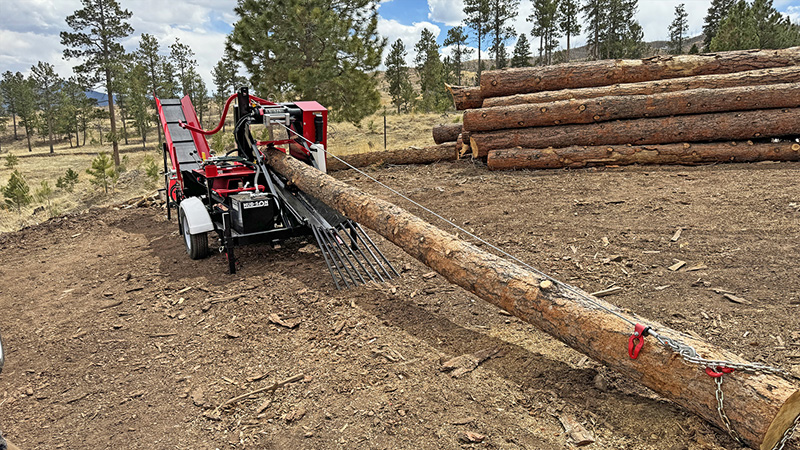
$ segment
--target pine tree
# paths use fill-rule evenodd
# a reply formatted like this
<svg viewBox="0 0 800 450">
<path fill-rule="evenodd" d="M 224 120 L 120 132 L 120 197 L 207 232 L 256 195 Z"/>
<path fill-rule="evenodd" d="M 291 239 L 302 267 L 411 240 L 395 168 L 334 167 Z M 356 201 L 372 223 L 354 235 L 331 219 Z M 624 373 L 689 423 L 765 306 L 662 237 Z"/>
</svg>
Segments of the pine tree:
<svg viewBox="0 0 800 450">
<path fill-rule="evenodd" d="M 104 191 L 107 195 L 109 186 L 113 186 L 117 181 L 119 177 L 119 173 L 110 159 L 107 153 L 101 151 L 92 161 L 91 167 L 85 170 L 91 177 L 90 182 L 95 185 L 103 187 Z"/>
<path fill-rule="evenodd" d="M 531 33 L 533 37 L 539 37 L 539 64 L 548 65 L 552 63 L 552 52 L 557 48 L 560 35 L 558 24 L 558 0 L 533 0 L 533 13 L 526 19 L 534 23 Z"/>
<path fill-rule="evenodd" d="M 153 36 L 144 32 L 140 37 L 139 46 L 135 53 L 135 57 L 138 63 L 144 67 L 149 81 L 149 90 L 153 98 L 152 103 L 153 109 L 155 112 L 155 99 L 161 95 L 161 90 L 159 84 L 159 65 L 162 58 L 159 52 L 159 44 L 157 39 Z M 157 125 L 158 141 L 160 146 L 162 142 L 162 135 L 161 127 Z"/>
<path fill-rule="evenodd" d="M 14 170 L 11 175 L 8 182 L 1 190 L 6 202 L 8 206 L 16 209 L 21 215 L 21 208 L 31 203 L 33 199 L 30 193 L 30 189 L 23 176 L 18 170 Z"/>
<path fill-rule="evenodd" d="M 531 52 L 530 45 L 525 33 L 521 33 L 519 36 L 514 48 L 513 55 L 511 61 L 511 67 L 526 67 L 530 65 Z"/>
<path fill-rule="evenodd" d="M 703 31 L 704 37 L 703 45 L 704 51 L 709 51 L 712 39 L 716 36 L 719 26 L 723 19 L 727 16 L 730 9 L 736 2 L 736 0 L 712 0 L 704 21 Z"/>
<path fill-rule="evenodd" d="M 590 55 L 592 59 L 601 59 L 601 49 L 602 37 L 605 33 L 607 22 L 608 4 L 610 0 L 587 0 L 585 5 L 582 6 L 581 10 L 584 15 L 586 23 L 588 35 L 588 46 L 590 50 Z"/>
<path fill-rule="evenodd" d="M 635 18 L 638 7 L 638 0 L 608 0 L 607 7 L 607 16 L 600 43 L 601 57 L 606 58 L 638 58 L 642 56 L 645 47 L 642 28 Z"/>
<path fill-rule="evenodd" d="M 111 135 L 116 137 L 116 120 L 114 106 L 113 74 L 125 52 L 120 42 L 132 33 L 134 29 L 126 22 L 133 15 L 127 10 L 123 10 L 116 0 L 81 0 L 84 7 L 66 18 L 66 23 L 76 32 L 60 32 L 61 42 L 65 47 L 64 54 L 65 59 L 80 58 L 85 61 L 74 69 L 77 73 L 91 76 L 92 81 L 103 81 L 108 95 L 111 130 Z M 115 137 L 113 143 L 113 154 L 115 166 L 120 163 L 118 142 Z"/>
<path fill-rule="evenodd" d="M 23 75 L 19 72 L 15 74 L 9 71 L 3 73 L 2 81 L 0 81 L 0 90 L 7 106 L 7 111 L 11 114 L 12 118 L 14 135 L 14 140 L 18 140 L 17 123 L 16 119 L 18 114 L 16 105 L 18 96 L 18 91 L 19 85 L 24 79 Z"/>
<path fill-rule="evenodd" d="M 147 130 L 151 121 L 151 115 L 148 106 L 150 105 L 149 92 L 151 82 L 148 75 L 148 68 L 141 64 L 136 64 L 130 68 L 126 78 L 127 83 L 125 87 L 125 92 L 129 102 L 129 110 L 133 123 L 142 139 L 142 148 L 146 150 Z"/>
<path fill-rule="evenodd" d="M 181 43 L 177 37 L 175 42 L 170 45 L 170 59 L 178 73 L 178 79 L 183 95 L 191 95 L 191 91 L 193 71 L 196 71 L 197 64 L 194 51 L 186 44 Z"/>
<path fill-rule="evenodd" d="M 392 100 L 392 104 L 396 106 L 398 115 L 401 111 L 401 107 L 408 111 L 410 103 L 413 99 L 413 88 L 408 78 L 408 68 L 405 61 L 407 53 L 403 41 L 399 39 L 392 44 L 392 45 L 385 61 L 386 69 L 385 76 L 389 86 L 389 94 Z"/>
<path fill-rule="evenodd" d="M 466 47 L 469 36 L 461 25 L 448 30 L 447 36 L 443 43 L 445 47 L 453 46 L 457 47 L 452 52 L 453 66 L 457 85 L 462 85 L 462 72 L 464 63 L 475 50 Z"/>
<path fill-rule="evenodd" d="M 30 79 L 23 78 L 20 73 L 19 77 L 15 77 L 17 81 L 14 87 L 15 91 L 15 106 L 17 115 L 19 118 L 19 124 L 25 128 L 25 133 L 27 141 L 28 152 L 32 152 L 31 138 L 36 122 L 36 101 L 34 84 Z"/>
<path fill-rule="evenodd" d="M 50 210 L 50 199 L 53 194 L 53 190 L 48 181 L 46 180 L 41 180 L 40 186 L 34 190 L 34 197 L 38 202 L 45 203 L 46 207 Z"/>
<path fill-rule="evenodd" d="M 503 69 L 507 64 L 507 56 L 505 50 L 505 42 L 515 36 L 515 28 L 508 23 L 517 16 L 518 12 L 519 0 L 489 0 L 489 32 L 492 44 L 489 49 L 490 55 L 492 55 L 495 61 L 495 69 Z"/>
<path fill-rule="evenodd" d="M 448 96 L 444 85 L 445 81 L 445 67 L 441 60 L 439 50 L 439 46 L 433 33 L 428 28 L 423 28 L 421 32 L 421 36 L 414 48 L 417 54 L 414 60 L 416 66 L 416 70 L 420 79 L 421 106 L 426 112 L 435 111 L 444 111 L 449 105 Z"/>
<path fill-rule="evenodd" d="M 333 119 L 357 122 L 376 111 L 381 104 L 374 71 L 380 65 L 386 40 L 377 33 L 379 0 L 341 0 L 334 2 L 323 0 L 286 1 L 258 0 L 240 0 L 235 10 L 239 17 L 227 42 L 235 60 L 242 62 L 250 74 L 250 80 L 257 92 L 286 99 L 302 99 L 315 100 L 329 108 Z"/>
<path fill-rule="evenodd" d="M 578 20 L 578 13 L 580 9 L 580 0 L 560 0 L 558 3 L 558 29 L 566 38 L 566 61 L 570 61 L 570 40 L 571 36 L 577 36 L 581 30 L 581 26 Z"/>
<path fill-rule="evenodd" d="M 744 0 L 740 0 L 729 9 L 728 14 L 720 23 L 717 32 L 710 45 L 710 51 L 742 50 L 755 48 L 774 49 L 783 48 L 800 45 L 800 26 L 792 24 L 788 18 L 780 14 L 773 6 L 771 0 L 754 0 L 753 5 L 748 5 Z"/>
<path fill-rule="evenodd" d="M 209 97 L 207 88 L 201 76 L 197 73 L 195 69 L 191 68 L 188 73 L 189 90 L 189 94 L 198 115 L 198 119 L 201 125 L 202 125 L 204 117 L 208 111 L 208 107 Z"/>
<path fill-rule="evenodd" d="M 65 175 L 57 179 L 56 186 L 58 189 L 62 189 L 69 192 L 72 192 L 79 179 L 79 174 L 70 168 L 68 168 L 65 173 Z"/>
<path fill-rule="evenodd" d="M 683 43 L 686 37 L 686 34 L 688 30 L 688 15 L 685 9 L 685 4 L 681 3 L 675 7 L 675 18 L 669 27 L 670 45 L 673 54 L 683 54 Z"/>
<path fill-rule="evenodd" d="M 80 148 L 80 134 L 81 116 L 82 112 L 80 108 L 82 100 L 87 98 L 85 92 L 77 82 L 75 76 L 62 82 L 59 94 L 60 99 L 59 102 L 57 126 L 60 133 L 69 135 L 70 143 L 72 147 L 72 134 L 74 133 L 76 142 L 75 146 Z"/>
<path fill-rule="evenodd" d="M 688 53 L 691 54 L 699 54 L 699 49 L 696 43 L 694 43 L 690 49 Z"/>
<path fill-rule="evenodd" d="M 490 0 L 464 0 L 464 12 L 466 16 L 465 23 L 468 27 L 475 31 L 475 41 L 477 45 L 478 64 L 476 82 L 479 86 L 482 71 L 484 67 L 483 65 L 481 52 L 483 43 L 485 41 L 488 30 L 487 24 L 489 20 L 490 4 Z"/>
<path fill-rule="evenodd" d="M 164 58 L 159 65 L 159 79 L 160 93 L 163 98 L 169 98 L 179 96 L 181 90 L 176 78 L 175 69 L 174 65 Z"/>
</svg>

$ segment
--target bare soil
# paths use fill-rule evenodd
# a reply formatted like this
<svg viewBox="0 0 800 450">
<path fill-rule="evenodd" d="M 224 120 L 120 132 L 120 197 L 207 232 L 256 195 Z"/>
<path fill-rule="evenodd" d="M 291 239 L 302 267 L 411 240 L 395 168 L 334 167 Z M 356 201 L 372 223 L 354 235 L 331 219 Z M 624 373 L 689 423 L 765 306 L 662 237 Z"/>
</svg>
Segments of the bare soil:
<svg viewBox="0 0 800 450">
<path fill-rule="evenodd" d="M 196 262 L 187 258 L 175 222 L 169 223 L 160 208 L 108 209 L 61 217 L 0 237 L 0 325 L 9 354 L 0 382 L 0 429 L 22 449 L 94 448 L 213 449 L 361 448 L 368 449 L 573 449 L 557 416 L 573 416 L 597 437 L 588 449 L 736 449 L 740 447 L 723 432 L 444 280 L 392 245 L 374 236 L 403 276 L 389 283 L 336 292 L 317 248 L 299 239 L 275 249 L 264 246 L 243 248 L 239 273 L 228 276 L 223 255 Z M 481 165 L 462 161 L 425 166 L 370 168 L 368 173 L 551 275 L 592 292 L 614 285 L 623 289 L 606 300 L 677 329 L 696 334 L 754 361 L 782 366 L 800 375 L 800 163 L 489 173 Z M 500 352 L 458 379 L 440 370 L 443 359 L 496 347 Z M 385 192 L 361 175 L 346 171 L 335 176 L 403 206 L 447 230 L 438 220 Z M 223 407 L 217 420 L 208 417 L 224 401 L 300 374 L 303 379 Z M 749 304 L 733 303 L 714 291 L 717 287 L 734 293 Z M 464 442 L 464 431 L 483 435 L 482 442 Z M 675 271 L 669 269 L 678 259 L 687 264 Z"/>
</svg>

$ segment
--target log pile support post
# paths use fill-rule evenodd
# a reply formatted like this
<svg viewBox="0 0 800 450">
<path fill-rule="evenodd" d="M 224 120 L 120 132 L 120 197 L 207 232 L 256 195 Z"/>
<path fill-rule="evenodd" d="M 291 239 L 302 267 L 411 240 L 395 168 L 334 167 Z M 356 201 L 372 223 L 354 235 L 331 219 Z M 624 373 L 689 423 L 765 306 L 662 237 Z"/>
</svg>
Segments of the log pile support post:
<svg viewBox="0 0 800 450">
<path fill-rule="evenodd" d="M 589 302 L 582 291 L 557 283 L 483 250 L 435 227 L 397 206 L 366 194 L 277 151 L 270 151 L 267 156 L 270 165 L 297 187 L 381 235 L 452 282 L 485 300 L 532 324 L 580 352 L 604 364 L 724 429 L 724 424 L 718 414 L 714 380 L 697 365 L 688 362 L 649 336 L 637 359 L 628 356 L 628 343 L 634 330 L 631 323 L 650 328 L 663 336 L 678 337 L 705 358 L 744 364 L 748 363 L 733 353 L 715 347 L 703 341 L 685 336 L 658 323 L 628 314 L 596 297 Z M 787 380 L 772 374 L 754 374 L 738 371 L 725 376 L 724 388 L 725 408 L 732 429 L 747 445 L 760 450 L 771 450 L 800 415 L 800 391 Z"/>
</svg>

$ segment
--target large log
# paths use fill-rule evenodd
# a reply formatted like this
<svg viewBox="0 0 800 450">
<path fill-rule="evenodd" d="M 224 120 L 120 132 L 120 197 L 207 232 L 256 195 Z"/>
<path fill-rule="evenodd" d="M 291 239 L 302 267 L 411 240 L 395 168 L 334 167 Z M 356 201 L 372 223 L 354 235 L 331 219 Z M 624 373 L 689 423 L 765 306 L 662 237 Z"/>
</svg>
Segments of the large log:
<svg viewBox="0 0 800 450">
<path fill-rule="evenodd" d="M 343 170 L 351 167 L 363 167 L 380 164 L 392 164 L 396 165 L 409 164 L 426 164 L 441 161 L 457 160 L 458 151 L 455 141 L 454 142 L 427 147 L 411 147 L 399 150 L 370 152 L 340 156 L 340 160 L 333 156 L 329 152 L 327 160 L 327 169 L 330 171 Z"/>
<path fill-rule="evenodd" d="M 449 142 L 455 142 L 461 133 L 463 128 L 461 123 L 454 123 L 450 124 L 440 124 L 433 127 L 432 130 L 433 139 L 436 144 L 441 144 Z"/>
<path fill-rule="evenodd" d="M 567 100 L 541 104 L 527 104 L 476 109 L 463 112 L 463 128 L 470 131 L 485 131 L 566 124 L 583 124 L 622 119 L 698 114 L 705 113 L 762 109 L 770 109 L 800 106 L 800 83 L 756 86 L 747 86 L 717 89 L 696 89 L 645 96 L 640 95 L 605 97 L 591 99 Z"/>
<path fill-rule="evenodd" d="M 608 60 L 573 63 L 540 67 L 504 69 L 484 72 L 481 78 L 481 86 L 480 95 L 484 98 L 505 96 L 550 90 L 604 86 L 620 83 L 639 82 L 700 75 L 730 73 L 766 68 L 791 66 L 800 64 L 800 46 L 786 49 L 776 50 L 755 50 L 735 51 L 695 55 L 657 56 L 640 60 Z"/>
<path fill-rule="evenodd" d="M 475 108 L 479 108 L 482 106 L 483 100 L 480 87 L 475 87 L 457 86 L 446 84 L 446 88 L 450 93 L 453 99 L 455 108 L 458 110 L 462 110 Z"/>
<path fill-rule="evenodd" d="M 649 336 L 637 360 L 628 356 L 628 339 L 633 331 L 631 322 L 651 327 L 663 336 L 676 338 L 693 347 L 702 357 L 742 363 L 747 363 L 735 354 L 682 334 L 658 323 L 631 315 L 608 303 L 589 296 L 585 292 L 556 283 L 451 235 L 388 202 L 375 198 L 276 151 L 268 152 L 269 164 L 299 188 L 378 233 L 449 280 L 487 301 L 532 324 L 577 350 L 670 399 L 724 429 L 718 414 L 714 380 L 707 375 L 700 366 L 688 362 Z M 770 449 L 800 413 L 800 391 L 788 381 L 774 375 L 736 371 L 724 378 L 725 411 L 733 429 L 752 447 Z"/>
<path fill-rule="evenodd" d="M 495 131 L 469 134 L 474 157 L 486 157 L 490 150 L 520 147 L 525 148 L 537 148 L 629 144 L 636 145 L 659 144 L 682 142 L 703 142 L 752 139 L 766 137 L 800 136 L 800 108 L 717 113 L 657 118 L 648 118 L 587 124 L 527 128 Z"/>
<path fill-rule="evenodd" d="M 729 162 L 784 161 L 800 161 L 800 144 L 792 142 L 766 143 L 754 143 L 747 141 L 735 141 L 718 143 L 690 143 L 643 146 L 599 146 L 535 149 L 516 148 L 490 151 L 487 158 L 487 166 L 491 170 L 575 168 L 608 165 L 654 164 L 677 164 L 688 165 Z"/>
<path fill-rule="evenodd" d="M 716 89 L 743 86 L 750 86 L 789 83 L 800 83 L 800 66 L 785 67 L 754 70 L 727 74 L 717 74 L 633 83 L 627 83 L 596 87 L 558 90 L 489 98 L 483 100 L 483 107 L 508 106 L 529 103 L 542 103 L 573 99 L 585 99 L 612 96 L 631 95 L 651 95 L 684 90 L 703 88 Z"/>
</svg>

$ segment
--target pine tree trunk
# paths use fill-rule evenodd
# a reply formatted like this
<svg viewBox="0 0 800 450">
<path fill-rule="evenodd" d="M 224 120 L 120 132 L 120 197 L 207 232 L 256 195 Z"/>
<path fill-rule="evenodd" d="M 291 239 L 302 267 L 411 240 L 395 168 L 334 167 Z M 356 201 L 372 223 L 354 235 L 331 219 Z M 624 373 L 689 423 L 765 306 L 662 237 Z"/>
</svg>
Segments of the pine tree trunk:
<svg viewBox="0 0 800 450">
<path fill-rule="evenodd" d="M 678 338 L 706 358 L 747 363 L 734 353 L 682 334 L 661 324 L 631 315 L 600 299 L 587 300 L 582 291 L 557 284 L 518 265 L 498 257 L 437 228 L 395 205 L 368 195 L 277 151 L 267 153 L 269 165 L 303 191 L 381 235 L 455 284 L 533 325 L 575 349 L 626 376 L 634 383 L 646 386 L 719 427 L 724 427 L 718 414 L 714 380 L 706 374 L 701 366 L 689 363 L 648 335 L 637 360 L 628 357 L 628 340 L 636 323 L 651 327 L 661 335 Z M 783 433 L 800 413 L 800 392 L 789 382 L 772 374 L 752 374 L 738 371 L 725 377 L 725 400 L 727 416 L 733 429 L 752 447 L 775 445 L 774 437 Z"/>
<path fill-rule="evenodd" d="M 549 67 L 523 68 L 487 72 L 481 81 L 481 93 L 484 98 L 562 89 L 604 86 L 620 83 L 638 82 L 700 75 L 730 73 L 763 68 L 792 66 L 800 64 L 800 47 L 777 50 L 757 50 L 735 51 L 701 55 L 660 56 L 639 60 L 609 60 L 573 63 Z"/>
<path fill-rule="evenodd" d="M 49 150 L 51 154 L 54 153 L 53 139 L 52 122 L 52 116 L 48 114 L 48 117 L 46 121 L 47 123 L 48 130 L 48 134 Z"/>
<path fill-rule="evenodd" d="M 127 121 L 126 109 L 123 106 L 121 102 L 119 105 L 120 113 L 120 117 L 122 125 L 123 130 L 123 134 L 125 145 L 129 144 L 128 138 L 127 127 L 126 125 Z"/>
<path fill-rule="evenodd" d="M 480 87 L 453 86 L 448 84 L 444 85 L 453 98 L 455 108 L 458 110 L 462 110 L 476 108 L 480 108 L 484 102 L 480 92 Z"/>
<path fill-rule="evenodd" d="M 29 152 L 32 152 L 32 148 L 30 134 L 29 126 L 27 124 L 25 127 L 27 141 L 27 145 Z"/>
<path fill-rule="evenodd" d="M 462 124 L 458 123 L 452 124 L 440 124 L 433 127 L 432 131 L 433 139 L 436 144 L 442 144 L 448 142 L 455 142 L 462 131 Z"/>
<path fill-rule="evenodd" d="M 490 150 L 516 148 L 535 148 L 629 144 L 636 145 L 662 144 L 680 142 L 705 142 L 725 140 L 742 140 L 771 137 L 800 136 L 800 108 L 717 113 L 686 116 L 624 120 L 592 124 L 526 128 L 478 133 L 471 133 L 470 141 L 474 157 L 486 157 Z"/>
<path fill-rule="evenodd" d="M 781 161 L 800 161 L 800 144 L 791 142 L 769 143 L 755 143 L 747 141 L 712 143 L 686 143 L 640 146 L 617 145 L 613 146 L 596 146 L 537 149 L 525 149 L 521 148 L 492 150 L 487 157 L 487 165 L 490 170 L 580 168 L 586 167 L 610 165 L 653 164 L 671 164 L 690 165 L 731 162 Z"/>
<path fill-rule="evenodd" d="M 562 100 L 595 98 L 609 96 L 632 95 L 651 95 L 684 90 L 703 88 L 728 88 L 733 87 L 788 83 L 800 83 L 800 66 L 763 69 L 727 74 L 716 74 L 634 83 L 629 83 L 598 87 L 569 89 L 487 98 L 482 101 L 482 107 L 508 106 L 529 103 L 542 103 Z"/>
<path fill-rule="evenodd" d="M 18 140 L 17 126 L 16 115 L 15 113 L 12 113 L 12 118 L 14 133 L 14 139 L 15 141 Z"/>
<path fill-rule="evenodd" d="M 119 166 L 121 162 L 120 160 L 118 140 L 116 134 L 116 119 L 114 107 L 114 102 L 112 86 L 112 80 L 110 70 L 106 68 L 105 72 L 106 80 L 106 85 L 108 96 L 108 103 L 110 115 L 110 131 L 113 138 L 112 146 L 113 152 L 113 156 L 115 167 Z M 102 135 L 101 137 L 101 143 L 102 141 Z"/>
<path fill-rule="evenodd" d="M 514 105 L 468 110 L 464 112 L 463 127 L 469 131 L 484 131 L 569 124 L 584 124 L 621 119 L 683 115 L 717 112 L 794 107 L 800 105 L 800 83 L 713 89 L 695 89 L 647 96 L 642 95 L 606 97 L 576 100 L 566 100 L 548 103 Z"/>
<path fill-rule="evenodd" d="M 327 167 L 328 171 L 333 171 L 342 170 L 350 168 L 347 164 L 353 167 L 364 167 L 373 165 L 386 164 L 400 165 L 407 164 L 427 164 L 439 161 L 448 161 L 457 159 L 457 151 L 455 142 L 448 143 L 424 148 L 416 147 L 411 147 L 400 150 L 369 152 L 344 156 L 340 157 L 345 163 L 329 155 L 327 162 Z"/>
</svg>

